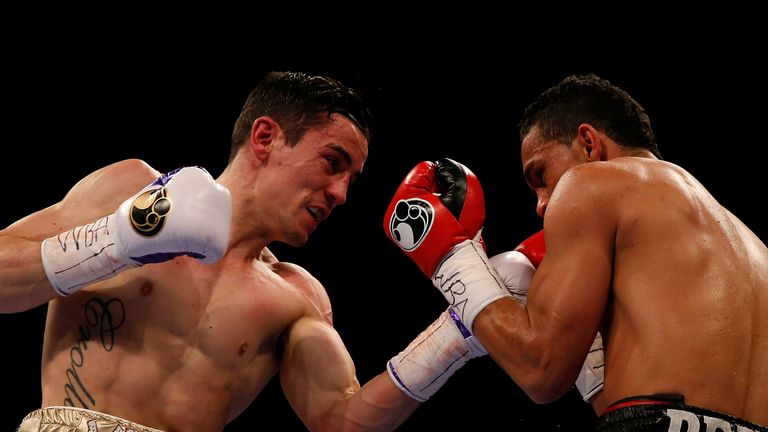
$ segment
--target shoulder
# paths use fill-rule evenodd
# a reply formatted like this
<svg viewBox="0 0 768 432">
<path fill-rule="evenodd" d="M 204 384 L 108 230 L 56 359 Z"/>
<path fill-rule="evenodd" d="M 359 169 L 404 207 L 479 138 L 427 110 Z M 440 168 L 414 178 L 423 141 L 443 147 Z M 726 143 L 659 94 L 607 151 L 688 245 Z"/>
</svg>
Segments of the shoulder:
<svg viewBox="0 0 768 432">
<path fill-rule="evenodd" d="M 604 213 L 608 211 L 615 198 L 620 195 L 619 190 L 625 185 L 633 183 L 627 180 L 626 172 L 611 162 L 591 162 L 572 167 L 562 175 L 553 191 L 545 216 L 545 221 L 551 217 L 583 216 L 583 213 Z"/>
<path fill-rule="evenodd" d="M 637 207 L 638 200 L 647 201 L 649 184 L 652 180 L 646 160 L 637 160 L 613 160 L 605 162 L 590 162 L 573 167 L 563 174 L 553 192 L 544 217 L 544 224 L 547 234 L 547 246 L 555 233 L 561 233 L 564 238 L 571 239 L 582 234 L 592 236 L 600 233 L 600 237 L 608 241 L 614 235 L 627 209 Z"/>
<path fill-rule="evenodd" d="M 278 261 L 272 253 L 265 249 L 262 253 L 261 261 L 270 266 L 272 270 L 292 286 L 296 288 L 300 294 L 307 300 L 311 308 L 310 314 L 316 314 L 329 324 L 332 324 L 332 310 L 330 300 L 324 287 L 309 271 L 298 265 L 291 263 Z"/>
<path fill-rule="evenodd" d="M 302 267 L 291 263 L 286 263 L 304 283 L 298 285 L 302 292 L 310 301 L 320 315 L 327 323 L 332 325 L 332 310 L 330 300 L 324 286 L 312 275 L 308 271 Z"/>
<path fill-rule="evenodd" d="M 604 229 L 608 235 L 615 231 L 619 225 L 636 222 L 639 218 L 647 219 L 660 209 L 664 203 L 669 204 L 676 201 L 695 180 L 681 168 L 674 164 L 654 159 L 628 157 L 602 162 L 590 162 L 573 167 L 562 176 L 553 193 L 545 215 L 545 227 L 553 228 L 572 229 L 590 223 L 593 230 Z"/>
<path fill-rule="evenodd" d="M 66 206 L 71 205 L 80 206 L 84 205 L 98 207 L 102 205 L 109 207 L 113 207 L 134 194 L 158 177 L 160 173 L 145 162 L 138 159 L 128 159 L 108 165 L 89 174 L 72 187 L 62 201 L 61 205 Z"/>
<path fill-rule="evenodd" d="M 84 190 L 89 190 L 96 186 L 101 186 L 114 184 L 135 192 L 139 190 L 158 177 L 161 174 L 144 161 L 137 159 L 126 159 L 103 167 L 89 174 L 78 182 L 70 191 L 65 198 Z"/>
<path fill-rule="evenodd" d="M 646 195 L 674 171 L 674 165 L 661 161 L 642 158 L 621 158 L 603 162 L 594 162 L 582 164 L 574 167 L 569 170 L 562 176 L 553 193 L 552 202 L 557 206 L 564 206 L 569 208 L 573 206 L 585 206 L 587 210 L 602 212 L 615 210 L 615 206 L 628 202 L 631 198 Z"/>
<path fill-rule="evenodd" d="M 42 239 L 63 231 L 68 228 L 92 221 L 107 214 L 114 212 L 121 202 L 136 193 L 157 177 L 159 173 L 143 161 L 136 159 L 129 159 L 105 166 L 89 174 L 76 183 L 59 202 L 48 206 L 17 221 L 8 227 L 12 232 L 22 233 L 25 237 Z"/>
</svg>

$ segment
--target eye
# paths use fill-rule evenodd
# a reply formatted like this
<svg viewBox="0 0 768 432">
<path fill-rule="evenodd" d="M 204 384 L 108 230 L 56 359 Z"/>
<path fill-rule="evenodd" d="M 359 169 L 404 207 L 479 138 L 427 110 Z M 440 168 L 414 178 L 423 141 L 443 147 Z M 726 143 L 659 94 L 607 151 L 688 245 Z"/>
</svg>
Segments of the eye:
<svg viewBox="0 0 768 432">
<path fill-rule="evenodd" d="M 543 166 L 539 165 L 530 170 L 527 174 L 527 180 L 530 187 L 534 189 L 543 187 L 545 186 L 544 177 L 544 171 Z"/>
<path fill-rule="evenodd" d="M 327 161 L 329 165 L 334 171 L 338 168 L 339 164 L 339 159 L 335 157 L 329 156 L 325 156 L 325 160 Z"/>
</svg>

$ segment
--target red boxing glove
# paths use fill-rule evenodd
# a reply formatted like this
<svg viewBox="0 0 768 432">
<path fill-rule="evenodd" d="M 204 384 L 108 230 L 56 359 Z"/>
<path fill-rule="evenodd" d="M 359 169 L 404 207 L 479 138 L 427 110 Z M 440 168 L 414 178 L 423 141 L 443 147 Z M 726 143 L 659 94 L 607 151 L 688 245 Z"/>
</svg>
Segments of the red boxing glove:
<svg viewBox="0 0 768 432">
<path fill-rule="evenodd" d="M 386 235 L 402 249 L 418 266 L 427 277 L 431 278 L 442 259 L 456 245 L 467 239 L 476 239 L 483 225 L 485 216 L 483 191 L 477 178 L 466 166 L 445 157 L 435 162 L 425 161 L 420 163 L 410 171 L 396 192 L 385 214 L 383 223 Z"/>
<path fill-rule="evenodd" d="M 519 244 L 514 250 L 520 252 L 526 256 L 536 269 L 537 269 L 544 257 L 546 252 L 544 234 L 544 230 L 541 230 Z"/>
</svg>

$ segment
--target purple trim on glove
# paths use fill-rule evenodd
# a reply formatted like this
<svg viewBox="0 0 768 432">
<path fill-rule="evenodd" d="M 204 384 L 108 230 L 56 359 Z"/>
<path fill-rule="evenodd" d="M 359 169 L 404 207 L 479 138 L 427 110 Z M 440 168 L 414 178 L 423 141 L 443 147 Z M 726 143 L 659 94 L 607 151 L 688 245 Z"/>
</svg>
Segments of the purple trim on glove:
<svg viewBox="0 0 768 432">
<path fill-rule="evenodd" d="M 448 311 L 454 322 L 457 327 L 464 338 L 466 339 L 472 336 L 471 332 L 466 327 L 452 307 Z"/>
<path fill-rule="evenodd" d="M 424 399 L 420 397 L 411 391 L 402 380 L 395 369 L 390 359 L 387 365 L 392 377 L 399 383 L 399 387 L 409 394 L 409 396 L 415 399 L 420 401 L 424 401 Z"/>
<path fill-rule="evenodd" d="M 182 167 L 181 167 L 168 172 L 162 175 L 155 180 L 151 185 L 165 186 L 172 177 L 182 169 L 184 168 Z"/>
<path fill-rule="evenodd" d="M 205 256 L 201 254 L 192 252 L 174 252 L 170 253 L 158 253 L 146 255 L 138 257 L 132 257 L 130 258 L 141 265 L 153 263 L 160 263 L 164 262 L 169 261 L 179 256 L 183 256 L 184 255 L 199 259 L 205 258 Z"/>
<path fill-rule="evenodd" d="M 165 186 L 171 178 L 181 170 L 188 167 L 181 167 L 170 171 L 162 175 L 155 180 L 150 186 L 158 185 L 159 186 Z M 199 169 L 207 174 L 208 172 L 204 167 L 200 166 L 195 166 L 193 167 Z"/>
</svg>

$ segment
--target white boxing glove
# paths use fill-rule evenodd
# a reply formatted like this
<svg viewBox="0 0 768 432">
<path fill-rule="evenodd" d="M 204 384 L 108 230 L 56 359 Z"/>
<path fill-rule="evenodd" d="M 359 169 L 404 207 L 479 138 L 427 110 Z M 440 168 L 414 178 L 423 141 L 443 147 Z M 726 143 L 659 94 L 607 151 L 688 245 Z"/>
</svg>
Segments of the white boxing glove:
<svg viewBox="0 0 768 432">
<path fill-rule="evenodd" d="M 510 251 L 493 256 L 489 260 L 490 264 L 495 268 L 500 278 L 504 283 L 508 290 L 515 300 L 524 305 L 527 305 L 528 288 L 536 270 L 531 262 L 523 253 L 516 251 Z"/>
<path fill-rule="evenodd" d="M 422 402 L 427 400 L 433 394 L 460 368 L 468 361 L 473 358 L 488 354 L 478 340 L 474 337 L 461 320 L 456 312 L 450 306 L 442 314 L 401 352 L 390 360 L 386 366 L 390 377 L 397 387 L 410 397 Z"/>
<path fill-rule="evenodd" d="M 584 401 L 589 402 L 602 390 L 604 382 L 604 355 L 602 338 L 600 333 L 598 332 L 580 372 L 575 384 Z"/>
<path fill-rule="evenodd" d="M 198 167 L 185 167 L 164 174 L 120 205 L 117 211 L 92 223 L 71 229 L 41 242 L 41 256 L 45 272 L 55 291 L 61 295 L 68 295 L 91 283 L 111 277 L 124 270 L 147 264 L 164 262 L 182 255 L 188 255 L 207 263 L 215 262 L 223 256 L 227 249 L 231 226 L 232 204 L 229 191 L 215 181 L 205 169 Z"/>
</svg>

